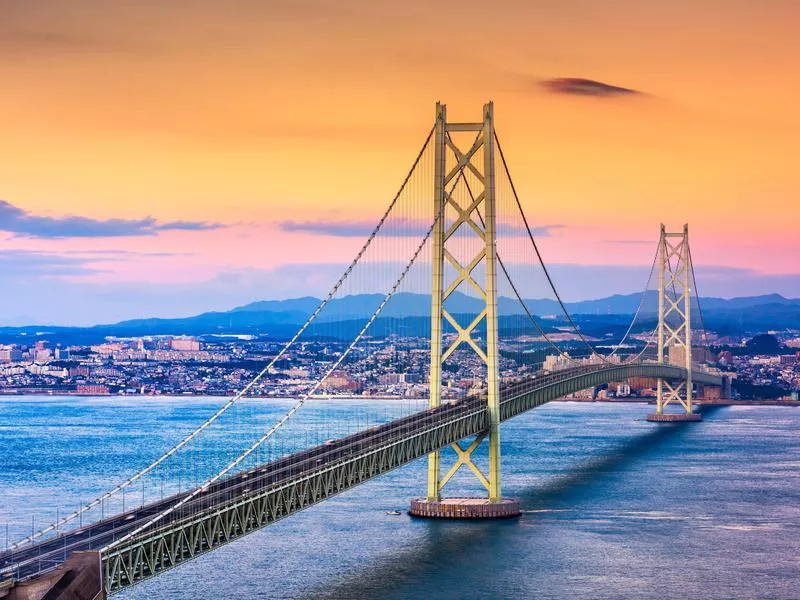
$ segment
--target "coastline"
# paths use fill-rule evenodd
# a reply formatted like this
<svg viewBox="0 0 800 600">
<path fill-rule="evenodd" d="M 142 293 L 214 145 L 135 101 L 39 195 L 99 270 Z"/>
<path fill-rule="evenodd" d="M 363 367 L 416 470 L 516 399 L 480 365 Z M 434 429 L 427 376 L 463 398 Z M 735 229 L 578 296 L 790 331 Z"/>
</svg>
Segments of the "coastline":
<svg viewBox="0 0 800 600">
<path fill-rule="evenodd" d="M 175 399 L 180 398 L 230 398 L 235 394 L 197 394 L 193 393 L 173 394 L 89 394 L 77 393 L 73 390 L 31 389 L 15 389 L 13 390 L 0 390 L 0 398 L 6 397 L 29 396 L 51 396 L 85 398 L 165 398 Z M 755 400 L 712 400 L 708 401 L 695 399 L 694 404 L 698 406 L 773 406 L 800 407 L 800 401 L 767 399 Z M 614 399 L 600 398 L 592 399 L 560 398 L 555 401 L 577 403 L 639 404 L 655 404 L 655 398 L 637 398 Z M 313 400 L 395 400 L 419 401 L 427 398 L 383 395 L 367 396 L 341 396 L 315 395 L 308 399 Z M 250 399 L 281 400 L 296 399 L 290 396 L 283 396 L 245 395 L 244 397 Z"/>
</svg>

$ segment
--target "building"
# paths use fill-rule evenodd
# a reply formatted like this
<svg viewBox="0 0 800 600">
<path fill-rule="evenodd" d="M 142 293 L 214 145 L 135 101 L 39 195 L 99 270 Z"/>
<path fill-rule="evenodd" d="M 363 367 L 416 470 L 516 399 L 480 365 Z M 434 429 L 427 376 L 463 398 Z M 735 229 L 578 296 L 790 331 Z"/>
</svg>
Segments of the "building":
<svg viewBox="0 0 800 600">
<path fill-rule="evenodd" d="M 640 391 L 646 389 L 653 389 L 657 387 L 657 378 L 643 377 L 632 377 L 628 379 L 628 384 L 632 390 Z"/>
<path fill-rule="evenodd" d="M 67 377 L 68 373 L 67 369 L 55 367 L 47 364 L 31 363 L 25 367 L 26 371 L 34 375 L 42 375 L 61 378 Z"/>
<path fill-rule="evenodd" d="M 189 337 L 182 337 L 178 338 L 172 338 L 170 341 L 170 349 L 175 351 L 188 352 L 199 352 L 201 347 L 199 340 Z"/>
<path fill-rule="evenodd" d="M 559 354 L 557 355 L 550 355 L 546 356 L 543 365 L 543 370 L 550 372 L 569 368 L 570 364 L 570 360 L 564 355 Z"/>
<path fill-rule="evenodd" d="M 118 377 L 122 375 L 122 372 L 117 369 L 109 367 L 98 367 L 91 370 L 91 375 L 98 377 Z"/>
<path fill-rule="evenodd" d="M 308 369 L 303 368 L 293 367 L 283 372 L 283 374 L 290 378 L 299 379 L 308 379 L 310 373 Z"/>
<path fill-rule="evenodd" d="M 110 392 L 108 387 L 104 385 L 79 384 L 76 388 L 76 393 L 80 395 L 108 395 Z"/>
<path fill-rule="evenodd" d="M 668 356 L 668 363 L 675 366 L 685 366 L 686 354 L 685 347 L 677 345 L 673 345 L 669 347 Z M 707 348 L 698 346 L 692 346 L 692 358 L 694 363 L 702 363 L 713 362 L 714 358 L 712 353 Z"/>
<path fill-rule="evenodd" d="M 595 396 L 595 388 L 586 388 L 588 389 L 579 390 L 563 397 L 566 399 L 581 400 L 589 401 L 594 400 Z"/>
<path fill-rule="evenodd" d="M 50 361 L 53 357 L 51 349 L 47 348 L 38 348 L 39 342 L 37 342 L 37 347 L 33 351 L 33 360 L 37 362 L 46 362 Z"/>
<path fill-rule="evenodd" d="M 0 363 L 5 363 L 22 361 L 23 352 L 15 346 L 7 346 L 5 347 L 0 347 Z"/>
<path fill-rule="evenodd" d="M 698 399 L 714 401 L 720 400 L 722 396 L 722 390 L 720 387 L 710 386 L 702 386 Z"/>
<path fill-rule="evenodd" d="M 358 381 L 345 372 L 341 371 L 335 371 L 326 378 L 322 385 L 323 388 L 328 391 L 347 391 L 351 392 L 358 391 L 361 387 Z"/>
<path fill-rule="evenodd" d="M 90 348 L 92 352 L 99 354 L 102 356 L 109 356 L 124 350 L 124 344 L 117 342 L 113 343 L 105 343 L 97 345 L 92 345 Z"/>
<path fill-rule="evenodd" d="M 723 366 L 731 365 L 733 361 L 733 354 L 729 351 L 721 351 L 718 355 L 718 363 Z"/>
</svg>

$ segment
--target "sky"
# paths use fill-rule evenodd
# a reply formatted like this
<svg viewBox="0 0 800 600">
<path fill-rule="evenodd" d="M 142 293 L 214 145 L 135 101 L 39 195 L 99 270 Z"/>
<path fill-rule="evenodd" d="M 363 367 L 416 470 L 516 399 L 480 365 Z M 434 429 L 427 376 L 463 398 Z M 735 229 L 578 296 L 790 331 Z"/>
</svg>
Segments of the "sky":
<svg viewBox="0 0 800 600">
<path fill-rule="evenodd" d="M 363 242 L 352 229 L 380 218 L 433 124 L 435 101 L 446 102 L 450 120 L 479 120 L 482 104 L 493 99 L 497 130 L 528 217 L 540 229 L 539 246 L 567 300 L 576 300 L 637 291 L 649 268 L 661 222 L 673 229 L 689 223 L 700 294 L 726 297 L 774 292 L 800 297 L 800 168 L 800 35 L 800 4 L 792 0 L 723 0 L 655 2 L 632 0 L 405 1 L 317 0 L 137 0 L 0 0 L 0 324 L 86 324 L 145 316 L 176 316 L 225 309 L 254 300 L 324 294 Z"/>
</svg>

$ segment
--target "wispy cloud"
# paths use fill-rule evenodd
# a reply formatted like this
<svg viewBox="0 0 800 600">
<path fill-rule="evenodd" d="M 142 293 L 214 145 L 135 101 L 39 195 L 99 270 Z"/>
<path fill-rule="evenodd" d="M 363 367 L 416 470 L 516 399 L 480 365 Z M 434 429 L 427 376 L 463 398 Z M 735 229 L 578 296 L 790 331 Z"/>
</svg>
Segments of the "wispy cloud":
<svg viewBox="0 0 800 600">
<path fill-rule="evenodd" d="M 319 220 L 315 221 L 309 220 L 302 221 L 286 220 L 277 222 L 276 226 L 282 231 L 289 232 L 308 233 L 336 237 L 365 237 L 371 234 L 377 223 L 370 221 L 355 220 L 337 221 Z M 423 236 L 430 225 L 429 223 L 405 221 L 388 222 L 385 229 L 387 236 Z"/>
<path fill-rule="evenodd" d="M 353 220 L 341 221 L 310 220 L 302 221 L 287 220 L 277 222 L 276 226 L 282 231 L 291 232 L 308 233 L 336 237 L 366 237 L 372 233 L 376 224 L 370 221 Z M 429 222 L 403 220 L 388 221 L 384 229 L 384 235 L 400 237 L 420 237 L 424 235 L 430 226 Z M 512 236 L 527 235 L 527 230 L 521 225 L 509 223 L 497 223 L 498 236 L 503 235 Z M 532 227 L 533 236 L 544 237 L 550 237 L 553 231 L 565 227 L 560 224 Z"/>
<path fill-rule="evenodd" d="M 33 214 L 4 200 L 0 200 L 0 230 L 17 235 L 46 239 L 71 238 L 121 237 L 134 236 L 151 236 L 163 231 L 177 230 L 182 231 L 200 231 L 217 229 L 225 225 L 217 223 L 186 221 L 161 222 L 150 216 L 140 219 L 108 219 L 104 220 L 72 215 L 56 217 Z"/>
<path fill-rule="evenodd" d="M 499 240 L 503 236 L 528 236 L 528 229 L 522 224 L 511 224 L 499 222 L 497 225 L 497 236 Z M 566 226 L 562 224 L 548 224 L 544 225 L 531 227 L 531 234 L 536 237 L 551 237 L 556 230 L 564 229 Z"/>
<path fill-rule="evenodd" d="M 133 258 L 163 258 L 168 257 L 191 256 L 191 252 L 169 252 L 165 251 L 143 252 L 130 250 L 112 249 L 98 249 L 88 250 L 84 249 L 82 250 L 61 250 L 58 255 L 65 255 L 72 256 L 94 260 L 111 261 L 117 260 L 124 261 Z"/>
<path fill-rule="evenodd" d="M 0 282 L 18 278 L 28 281 L 32 278 L 45 278 L 95 274 L 102 271 L 87 265 L 84 258 L 73 256 L 66 256 L 62 253 L 57 254 L 45 252 L 9 249 L 5 249 L 0 254 Z"/>
<path fill-rule="evenodd" d="M 624 239 L 619 240 L 603 240 L 599 242 L 605 244 L 620 245 L 655 245 L 656 242 L 653 240 L 646 240 Z"/>
<path fill-rule="evenodd" d="M 169 230 L 194 231 L 203 231 L 213 229 L 217 229 L 222 227 L 225 225 L 218 223 L 188 221 L 174 221 L 154 225 L 154 229 L 158 231 Z"/>
<path fill-rule="evenodd" d="M 582 78 L 570 78 L 557 78 L 547 79 L 540 82 L 541 87 L 551 93 L 558 94 L 604 98 L 609 98 L 642 95 L 645 94 L 638 90 L 609 84 L 594 80 Z"/>
</svg>

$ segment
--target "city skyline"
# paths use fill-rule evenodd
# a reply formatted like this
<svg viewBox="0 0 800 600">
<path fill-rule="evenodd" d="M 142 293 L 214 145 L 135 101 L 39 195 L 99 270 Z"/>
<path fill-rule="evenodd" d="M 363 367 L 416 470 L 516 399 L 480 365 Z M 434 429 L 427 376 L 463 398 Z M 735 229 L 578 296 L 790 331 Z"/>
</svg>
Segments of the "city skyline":
<svg viewBox="0 0 800 600">
<path fill-rule="evenodd" d="M 800 46 L 791 28 L 799 9 L 791 3 L 676 2 L 665 8 L 622 0 L 602 9 L 586 1 L 557 6 L 507 1 L 489 17 L 477 3 L 387 6 L 359 3 L 236 3 L 232 10 L 204 0 L 181 6 L 150 2 L 108 4 L 85 1 L 0 3 L 0 72 L 5 83 L 0 109 L 5 143 L 0 149 L 0 275 L 2 324 L 33 323 L 45 311 L 53 323 L 86 324 L 147 316 L 181 316 L 260 300 L 323 294 L 361 245 L 360 234 L 382 213 L 431 124 L 435 99 L 447 101 L 452 118 L 470 119 L 487 98 L 496 102 L 498 128 L 544 254 L 569 301 L 601 297 L 606 281 L 621 292 L 638 290 L 649 266 L 660 222 L 677 214 L 690 224 L 702 295 L 727 297 L 775 292 L 800 297 L 796 234 L 798 176 L 789 157 L 798 155 L 797 84 L 789 75 L 800 67 Z M 477 29 L 504 43 L 475 47 Z M 446 37 L 433 24 L 446 15 L 451 26 Z"/>
</svg>

